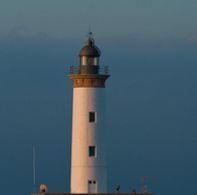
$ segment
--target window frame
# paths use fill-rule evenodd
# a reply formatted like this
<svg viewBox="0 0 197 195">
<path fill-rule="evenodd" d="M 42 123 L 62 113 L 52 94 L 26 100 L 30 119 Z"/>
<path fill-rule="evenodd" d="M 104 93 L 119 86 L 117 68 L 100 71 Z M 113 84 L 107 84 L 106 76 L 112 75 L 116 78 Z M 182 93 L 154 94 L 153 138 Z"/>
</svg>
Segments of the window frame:
<svg viewBox="0 0 197 195">
<path fill-rule="evenodd" d="M 88 116 L 89 123 L 96 123 L 97 121 L 97 115 L 96 111 L 89 111 Z"/>
<path fill-rule="evenodd" d="M 88 149 L 88 156 L 91 157 L 96 157 L 96 146 L 89 146 Z"/>
</svg>

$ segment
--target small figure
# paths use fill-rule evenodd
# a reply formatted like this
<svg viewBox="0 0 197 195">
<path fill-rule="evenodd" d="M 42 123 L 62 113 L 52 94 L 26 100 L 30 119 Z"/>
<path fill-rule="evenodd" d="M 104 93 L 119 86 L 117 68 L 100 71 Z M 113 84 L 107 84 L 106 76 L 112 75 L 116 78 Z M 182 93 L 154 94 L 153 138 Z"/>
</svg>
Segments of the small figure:
<svg viewBox="0 0 197 195">
<path fill-rule="evenodd" d="M 116 190 L 117 193 L 119 193 L 120 189 L 120 185 L 117 185 Z"/>
<path fill-rule="evenodd" d="M 40 187 L 40 192 L 42 193 L 46 193 L 47 191 L 48 190 L 46 185 L 45 184 L 41 184 Z"/>
</svg>

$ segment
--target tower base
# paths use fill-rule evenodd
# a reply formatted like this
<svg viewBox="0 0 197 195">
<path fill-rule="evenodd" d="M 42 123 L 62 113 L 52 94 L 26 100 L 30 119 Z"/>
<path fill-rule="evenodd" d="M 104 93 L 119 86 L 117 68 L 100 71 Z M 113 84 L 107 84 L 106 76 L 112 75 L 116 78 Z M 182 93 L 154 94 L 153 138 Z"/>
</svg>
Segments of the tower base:
<svg viewBox="0 0 197 195">
<path fill-rule="evenodd" d="M 69 193 L 34 193 L 30 195 L 94 195 L 96 194 L 84 193 L 79 193 L 81 194 L 77 193 L 71 193 L 73 194 Z M 146 194 L 142 193 L 136 193 L 138 192 L 134 193 L 136 192 L 126 193 L 122 193 L 119 192 L 115 193 L 108 193 L 102 194 L 104 193 L 100 194 L 102 193 L 97 193 L 97 195 L 155 195 L 151 193 L 144 193 Z"/>
</svg>

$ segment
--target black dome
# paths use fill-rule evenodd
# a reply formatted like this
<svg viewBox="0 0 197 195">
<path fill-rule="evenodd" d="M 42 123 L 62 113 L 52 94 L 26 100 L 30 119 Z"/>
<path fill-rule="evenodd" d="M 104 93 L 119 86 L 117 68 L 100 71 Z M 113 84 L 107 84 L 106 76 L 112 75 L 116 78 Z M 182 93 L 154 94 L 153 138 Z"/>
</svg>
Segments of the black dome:
<svg viewBox="0 0 197 195">
<path fill-rule="evenodd" d="M 79 56 L 86 56 L 95 57 L 99 57 L 101 54 L 100 50 L 99 49 L 99 48 L 94 45 L 94 40 L 91 38 L 90 37 L 87 41 L 86 45 L 80 50 Z"/>
</svg>

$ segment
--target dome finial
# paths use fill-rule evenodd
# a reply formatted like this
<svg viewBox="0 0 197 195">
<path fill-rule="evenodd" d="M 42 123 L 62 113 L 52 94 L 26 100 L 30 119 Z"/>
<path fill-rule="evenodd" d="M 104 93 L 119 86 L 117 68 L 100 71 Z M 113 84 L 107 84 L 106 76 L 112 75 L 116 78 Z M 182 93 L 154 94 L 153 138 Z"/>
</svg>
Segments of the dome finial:
<svg viewBox="0 0 197 195">
<path fill-rule="evenodd" d="M 88 38 L 86 42 L 87 45 L 94 45 L 93 31 L 92 33 L 91 28 L 91 27 L 89 24 L 89 30 L 88 31 L 87 38 Z"/>
<path fill-rule="evenodd" d="M 93 34 L 91 29 L 91 25 L 89 24 L 88 34 L 88 38 L 92 38 L 93 40 Z"/>
<path fill-rule="evenodd" d="M 89 32 L 87 34 L 87 39 L 85 43 L 85 45 L 80 51 L 79 56 L 99 57 L 101 54 L 100 50 L 99 49 L 95 44 L 94 37 L 93 39 L 93 34 L 89 26 Z"/>
</svg>

